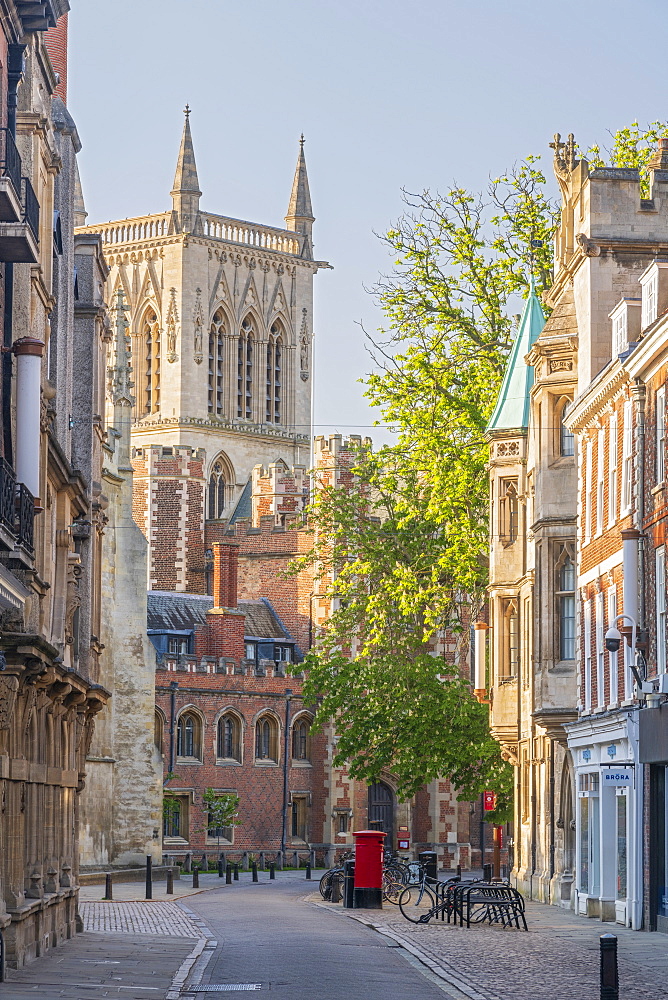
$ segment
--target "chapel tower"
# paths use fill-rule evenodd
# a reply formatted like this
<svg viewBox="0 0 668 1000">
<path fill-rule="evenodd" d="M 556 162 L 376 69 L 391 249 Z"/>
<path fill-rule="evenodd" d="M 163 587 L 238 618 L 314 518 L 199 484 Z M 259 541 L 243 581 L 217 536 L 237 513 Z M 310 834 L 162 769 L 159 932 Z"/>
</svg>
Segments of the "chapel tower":
<svg viewBox="0 0 668 1000">
<path fill-rule="evenodd" d="M 171 198 L 171 209 L 160 214 L 83 227 L 78 232 L 101 232 L 110 276 L 107 286 L 111 301 L 121 287 L 128 307 L 135 400 L 132 433 L 135 486 L 134 516 L 150 542 L 149 588 L 203 593 L 206 587 L 207 551 L 240 500 L 254 467 L 283 461 L 288 466 L 307 466 L 311 436 L 313 275 L 327 263 L 313 260 L 312 236 L 313 216 L 302 137 L 284 229 L 257 224 L 203 211 L 190 123 L 187 107 Z"/>
</svg>

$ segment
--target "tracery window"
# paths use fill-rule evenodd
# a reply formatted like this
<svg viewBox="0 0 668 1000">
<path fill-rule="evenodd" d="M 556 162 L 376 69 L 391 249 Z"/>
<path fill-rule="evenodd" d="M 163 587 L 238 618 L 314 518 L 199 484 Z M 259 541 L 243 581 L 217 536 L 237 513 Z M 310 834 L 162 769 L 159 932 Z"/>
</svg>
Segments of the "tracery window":
<svg viewBox="0 0 668 1000">
<path fill-rule="evenodd" d="M 227 712 L 218 720 L 217 743 L 217 758 L 231 760 L 241 762 L 241 727 L 239 719 L 232 712 Z"/>
<path fill-rule="evenodd" d="M 251 318 L 247 317 L 243 322 L 238 341 L 237 401 L 237 416 L 246 419 L 252 419 L 253 413 L 252 405 L 253 385 L 253 354 L 255 334 Z"/>
<path fill-rule="evenodd" d="M 278 762 L 278 728 L 275 721 L 272 717 L 265 715 L 260 718 L 256 725 L 256 750 L 255 755 L 257 760 Z"/>
<path fill-rule="evenodd" d="M 281 385 L 282 363 L 282 341 L 280 324 L 274 323 L 271 327 L 269 339 L 267 345 L 266 368 L 266 386 L 265 419 L 267 423 L 281 423 Z"/>
<path fill-rule="evenodd" d="M 565 412 L 571 401 L 567 396 L 559 402 L 556 409 L 557 418 L 559 426 L 559 453 L 561 457 L 573 457 L 575 453 L 575 438 L 573 432 L 568 428 L 564 422 Z"/>
<path fill-rule="evenodd" d="M 517 598 L 504 600 L 502 609 L 503 619 L 503 643 L 500 679 L 507 679 L 517 677 L 519 671 L 520 653 L 520 634 L 519 607 Z"/>
<path fill-rule="evenodd" d="M 212 467 L 209 479 L 208 490 L 208 519 L 216 519 L 221 517 L 225 508 L 226 498 L 226 478 L 223 463 L 218 459 Z"/>
<path fill-rule="evenodd" d="M 518 480 L 514 479 L 500 479 L 499 510 L 499 534 L 503 545 L 509 545 L 515 542 L 518 532 L 518 515 L 519 511 L 518 498 Z"/>
<path fill-rule="evenodd" d="M 303 719 L 298 719 L 293 727 L 292 738 L 292 756 L 294 760 L 305 761 L 309 761 L 309 725 L 307 720 Z"/>
<path fill-rule="evenodd" d="M 201 726 L 199 717 L 194 712 L 185 712 L 178 718 L 177 731 L 177 757 L 184 758 L 192 758 L 201 759 Z"/>
<path fill-rule="evenodd" d="M 144 347 L 144 413 L 149 414 L 158 412 L 160 404 L 160 330 L 156 313 L 151 310 L 145 316 L 141 329 L 141 337 Z"/>
<path fill-rule="evenodd" d="M 224 385 L 224 350 L 225 320 L 223 310 L 219 309 L 215 314 L 211 323 L 209 334 L 208 381 L 208 412 L 217 415 L 222 415 L 224 411 L 223 397 Z"/>
</svg>

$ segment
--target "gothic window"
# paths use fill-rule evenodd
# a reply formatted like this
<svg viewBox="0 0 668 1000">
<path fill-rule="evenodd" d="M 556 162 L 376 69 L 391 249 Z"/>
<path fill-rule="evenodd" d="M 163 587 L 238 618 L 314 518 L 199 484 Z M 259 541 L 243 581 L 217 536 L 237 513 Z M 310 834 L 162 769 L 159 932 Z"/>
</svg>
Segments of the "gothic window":
<svg viewBox="0 0 668 1000">
<path fill-rule="evenodd" d="M 168 838 L 185 838 L 184 828 L 187 805 L 186 801 L 182 798 L 171 796 L 166 796 L 163 805 L 163 837 Z"/>
<path fill-rule="evenodd" d="M 256 760 L 270 762 L 278 762 L 278 728 L 274 719 L 270 716 L 264 715 L 258 721 L 256 725 L 256 745 L 255 752 Z"/>
<path fill-rule="evenodd" d="M 154 715 L 154 743 L 158 751 L 162 753 L 164 733 L 164 720 L 162 715 L 159 711 L 155 710 Z"/>
<path fill-rule="evenodd" d="M 292 757 L 294 760 L 305 761 L 309 761 L 309 725 L 307 720 L 303 719 L 299 719 L 294 723 L 292 734 Z"/>
<path fill-rule="evenodd" d="M 145 315 L 141 329 L 141 340 L 143 344 L 144 370 L 144 414 L 151 414 L 159 411 L 160 401 L 160 330 L 156 313 L 151 310 Z"/>
<path fill-rule="evenodd" d="M 267 345 L 266 370 L 266 386 L 265 419 L 267 423 L 281 423 L 281 386 L 282 364 L 282 330 L 280 324 L 274 323 L 271 327 L 269 339 Z"/>
<path fill-rule="evenodd" d="M 252 419 L 253 413 L 252 401 L 253 389 L 253 355 L 255 335 L 252 319 L 248 316 L 243 322 L 238 341 L 237 401 L 237 416 L 244 419 Z"/>
<path fill-rule="evenodd" d="M 208 519 L 216 519 L 221 517 L 225 506 L 226 496 L 225 498 L 226 484 L 224 469 L 221 462 L 217 461 L 213 465 L 209 479 L 208 494 Z"/>
<path fill-rule="evenodd" d="M 563 547 L 556 566 L 556 590 L 558 633 L 558 660 L 575 660 L 576 629 L 575 610 L 575 568 L 570 547 Z"/>
<path fill-rule="evenodd" d="M 217 743 L 217 757 L 221 760 L 230 760 L 241 762 L 241 725 L 237 716 L 231 712 L 227 712 L 218 720 Z"/>
<path fill-rule="evenodd" d="M 518 479 L 500 479 L 499 510 L 499 535 L 502 542 L 505 546 L 513 544 L 517 538 L 518 530 Z"/>
<path fill-rule="evenodd" d="M 519 671 L 520 653 L 520 635 L 519 606 L 517 598 L 506 599 L 502 603 L 502 629 L 503 627 L 500 672 L 500 680 L 517 677 Z"/>
<path fill-rule="evenodd" d="M 224 411 L 223 398 L 223 388 L 225 319 L 223 311 L 219 309 L 215 314 L 211 323 L 209 334 L 208 380 L 208 412 L 217 415 L 222 415 Z"/>
<path fill-rule="evenodd" d="M 177 758 L 193 758 L 201 760 L 201 725 L 199 717 L 194 712 L 185 712 L 178 718 L 177 731 Z"/>
<path fill-rule="evenodd" d="M 575 439 L 574 435 L 564 422 L 565 411 L 571 401 L 570 398 L 566 397 L 559 401 L 556 408 L 557 421 L 559 426 L 559 455 L 562 457 L 573 457 L 575 453 Z"/>
</svg>

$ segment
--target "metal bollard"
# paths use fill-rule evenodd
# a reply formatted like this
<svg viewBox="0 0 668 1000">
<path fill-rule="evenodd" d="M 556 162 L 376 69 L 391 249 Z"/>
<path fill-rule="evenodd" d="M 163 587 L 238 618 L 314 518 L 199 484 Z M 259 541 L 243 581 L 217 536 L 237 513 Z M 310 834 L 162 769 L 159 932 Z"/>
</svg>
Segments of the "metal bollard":
<svg viewBox="0 0 668 1000">
<path fill-rule="evenodd" d="M 166 874 L 166 894 L 174 894 L 173 877 L 173 868 L 169 867 Z"/>
<path fill-rule="evenodd" d="M 227 885 L 231 884 L 232 880 L 232 865 L 228 862 L 226 865 L 225 876 L 225 880 Z"/>
<path fill-rule="evenodd" d="M 106 873 L 105 878 L 105 894 L 103 898 L 104 899 L 109 901 L 113 900 L 112 877 L 112 873 Z"/>
<path fill-rule="evenodd" d="M 152 899 L 152 856 L 146 856 L 146 886 L 145 897 L 148 901 Z"/>
<path fill-rule="evenodd" d="M 483 864 L 483 881 L 490 882 L 492 878 L 492 870 L 493 866 L 489 863 Z"/>
<path fill-rule="evenodd" d="M 265 861 L 265 853 L 266 852 L 262 851 L 259 854 L 259 870 L 264 871 L 266 870 Z"/>
<path fill-rule="evenodd" d="M 344 908 L 354 908 L 354 885 L 355 863 L 353 860 L 348 860 L 343 863 L 344 874 L 343 879 L 343 904 Z"/>
<path fill-rule="evenodd" d="M 619 991 L 617 949 L 618 940 L 615 935 L 607 933 L 600 936 L 600 1000 L 619 1000 Z"/>
<path fill-rule="evenodd" d="M 234 863 L 234 872 L 233 876 L 235 882 L 239 880 L 239 867 L 238 863 Z"/>
<path fill-rule="evenodd" d="M 307 862 L 306 869 L 306 874 L 305 876 L 306 880 L 311 880 L 312 876 L 312 871 L 310 857 Z"/>
<path fill-rule="evenodd" d="M 251 866 L 252 876 L 252 882 L 258 883 L 258 873 L 257 866 L 256 862 L 252 862 Z"/>
<path fill-rule="evenodd" d="M 224 862 L 223 860 L 219 860 L 218 865 L 218 877 L 221 878 L 224 876 L 225 872 L 225 867 Z"/>
<path fill-rule="evenodd" d="M 461 864 L 456 865 L 456 876 L 458 880 L 461 880 L 462 868 Z"/>
<path fill-rule="evenodd" d="M 192 875 L 192 888 L 199 888 L 199 868 L 194 865 Z"/>
<path fill-rule="evenodd" d="M 331 889 L 331 902 L 336 903 L 341 903 L 341 881 L 338 875 L 336 875 L 332 878 Z"/>
<path fill-rule="evenodd" d="M 275 878 L 275 863 L 270 861 L 269 866 L 269 876 L 270 880 L 274 880 Z"/>
</svg>

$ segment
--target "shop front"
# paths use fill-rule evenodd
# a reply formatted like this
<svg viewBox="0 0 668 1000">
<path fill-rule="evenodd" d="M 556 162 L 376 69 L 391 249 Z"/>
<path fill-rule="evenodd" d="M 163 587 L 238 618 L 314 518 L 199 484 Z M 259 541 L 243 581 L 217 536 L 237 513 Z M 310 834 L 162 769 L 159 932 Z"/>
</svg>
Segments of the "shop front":
<svg viewBox="0 0 668 1000">
<path fill-rule="evenodd" d="M 639 712 L 639 758 L 649 768 L 648 825 L 648 851 L 647 922 L 649 929 L 668 934 L 668 703 L 663 705 L 644 709 Z"/>
<path fill-rule="evenodd" d="M 582 719 L 568 726 L 568 744 L 573 756 L 576 773 L 576 871 L 575 909 L 578 914 L 639 928 L 642 916 L 638 901 L 641 897 L 641 866 L 633 863 L 642 850 L 642 783 L 639 778 L 633 739 L 629 739 L 627 716 L 616 714 L 600 718 Z"/>
</svg>

